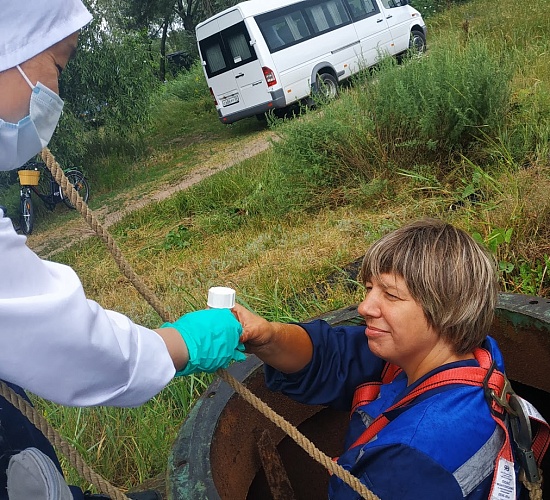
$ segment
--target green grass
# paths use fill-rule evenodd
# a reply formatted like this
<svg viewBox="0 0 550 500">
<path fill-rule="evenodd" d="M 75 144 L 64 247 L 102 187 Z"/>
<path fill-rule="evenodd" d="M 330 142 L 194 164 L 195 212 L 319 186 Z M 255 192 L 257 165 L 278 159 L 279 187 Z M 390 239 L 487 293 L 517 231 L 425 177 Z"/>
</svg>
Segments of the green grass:
<svg viewBox="0 0 550 500">
<path fill-rule="evenodd" d="M 162 473 L 165 468 L 165 461 L 154 461 L 153 457 L 165 456 L 176 436 L 179 426 L 192 406 L 194 401 L 206 388 L 212 377 L 204 375 L 188 377 L 173 381 L 159 394 L 142 406 L 134 409 L 114 409 L 105 407 L 93 408 L 64 408 L 49 402 L 35 399 L 35 403 L 40 407 L 45 417 L 78 452 L 87 459 L 87 463 L 93 465 L 93 470 L 105 477 L 109 477 L 112 483 L 123 487 L 139 484 Z M 79 482 L 85 490 L 93 485 L 82 484 L 77 472 L 72 470 L 66 459 L 62 459 L 62 464 L 67 472 L 68 479 L 72 484 Z"/>
<path fill-rule="evenodd" d="M 546 62 L 550 40 L 550 20 L 539 14 L 550 6 L 547 0 L 526 7 L 510 0 L 465 3 L 429 18 L 428 56 L 398 66 L 384 62 L 377 73 L 359 78 L 339 99 L 297 119 L 275 121 L 274 130 L 281 138 L 273 148 L 164 201 L 126 216 L 111 231 L 133 267 L 175 315 L 203 307 L 210 285 L 233 285 L 240 301 L 271 320 L 302 320 L 361 300 L 362 289 L 344 269 L 382 234 L 420 216 L 436 216 L 460 226 L 486 243 L 499 261 L 502 290 L 549 296 L 550 214 L 549 136 L 550 132 L 550 70 Z M 263 126 L 253 118 L 228 127 L 220 124 L 194 71 L 159 95 L 152 123 L 137 157 L 120 156 L 110 149 L 95 162 L 92 193 L 97 203 L 109 202 L 109 190 L 117 191 L 167 178 L 175 179 L 221 149 L 255 135 Z M 207 379 L 177 380 L 141 409 L 69 409 L 37 401 L 50 420 L 81 450 L 89 463 L 118 486 L 129 487 L 163 471 L 174 435 Z M 100 241 L 90 239 L 56 255 L 54 259 L 71 265 L 80 276 L 88 296 L 108 308 L 114 309 L 149 327 L 159 326 L 160 318 L 121 275 Z M 437 125 L 448 124 L 443 136 Z"/>
</svg>

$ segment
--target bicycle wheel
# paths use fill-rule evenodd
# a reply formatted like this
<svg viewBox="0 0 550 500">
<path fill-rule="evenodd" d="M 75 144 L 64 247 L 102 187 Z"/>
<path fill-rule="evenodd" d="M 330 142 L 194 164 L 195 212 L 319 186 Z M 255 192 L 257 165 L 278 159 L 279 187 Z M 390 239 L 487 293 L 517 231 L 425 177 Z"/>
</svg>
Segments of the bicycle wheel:
<svg viewBox="0 0 550 500">
<path fill-rule="evenodd" d="M 89 198 L 89 185 L 83 173 L 77 170 L 70 170 L 65 172 L 66 177 L 80 195 L 84 202 L 88 203 L 87 202 Z M 63 192 L 63 201 L 69 209 L 75 209 L 75 206 L 71 202 L 67 195 Z"/>
<path fill-rule="evenodd" d="M 23 233 L 27 235 L 31 234 L 34 226 L 34 208 L 32 199 L 29 190 L 21 195 L 20 214 L 20 228 Z"/>
</svg>

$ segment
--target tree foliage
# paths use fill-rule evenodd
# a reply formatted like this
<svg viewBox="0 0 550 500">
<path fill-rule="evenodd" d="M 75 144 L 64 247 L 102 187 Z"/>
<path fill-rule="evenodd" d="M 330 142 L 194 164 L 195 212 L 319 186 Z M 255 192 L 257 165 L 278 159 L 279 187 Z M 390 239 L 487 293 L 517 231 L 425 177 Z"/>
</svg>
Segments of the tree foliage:
<svg viewBox="0 0 550 500">
<path fill-rule="evenodd" d="M 136 2 L 132 0 L 120 0 L 125 15 L 137 24 L 133 27 L 151 26 L 158 25 L 160 20 L 170 19 L 189 33 L 193 33 L 197 24 L 201 21 L 228 7 L 236 4 L 239 0 L 145 0 L 140 2 Z"/>
<path fill-rule="evenodd" d="M 196 55 L 196 44 L 194 30 L 199 21 L 237 2 L 232 0 L 145 0 L 138 2 L 131 0 L 84 0 L 93 15 L 93 22 L 81 31 L 77 55 L 63 74 L 60 83 L 60 93 L 65 102 L 64 114 L 51 143 L 52 149 L 62 164 L 79 164 L 86 155 L 93 142 L 96 148 L 98 134 L 107 138 L 103 143 L 120 144 L 141 129 L 140 125 L 148 120 L 149 100 L 154 90 L 165 78 L 166 52 L 181 50 Z"/>
<path fill-rule="evenodd" d="M 101 127 L 105 134 L 115 130 L 118 137 L 123 137 L 138 125 L 147 121 L 149 109 L 148 103 L 151 95 L 158 82 L 155 71 L 155 64 L 151 57 L 150 48 L 150 40 L 144 32 L 134 31 L 124 32 L 115 26 L 109 26 L 101 12 L 94 12 L 94 21 L 80 32 L 79 45 L 76 57 L 70 62 L 60 81 L 60 94 L 65 102 L 64 114 L 51 144 L 52 149 L 64 163 L 76 163 L 86 150 L 86 134 Z"/>
<path fill-rule="evenodd" d="M 232 5 L 236 4 L 238 0 L 145 0 L 141 2 L 136 2 L 132 0 L 119 0 L 126 28 L 133 30 L 146 30 L 153 41 L 158 41 L 159 61 L 159 78 L 164 81 L 165 73 L 166 53 L 181 50 L 193 55 L 197 55 L 195 29 L 199 22 Z M 176 42 L 170 45 L 170 41 Z"/>
</svg>

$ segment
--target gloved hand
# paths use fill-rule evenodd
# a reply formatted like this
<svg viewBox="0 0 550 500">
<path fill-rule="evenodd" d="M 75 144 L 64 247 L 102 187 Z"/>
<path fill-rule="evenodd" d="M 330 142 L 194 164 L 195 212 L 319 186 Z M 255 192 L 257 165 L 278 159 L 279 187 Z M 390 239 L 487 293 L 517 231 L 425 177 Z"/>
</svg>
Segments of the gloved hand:
<svg viewBox="0 0 550 500">
<path fill-rule="evenodd" d="M 198 372 L 213 372 L 220 368 L 226 368 L 232 360 L 241 361 L 245 360 L 244 345 L 238 342 L 242 331 L 241 325 L 236 319 L 229 309 L 207 309 L 186 314 L 173 323 L 165 323 L 160 327 L 173 327 L 179 332 L 186 344 L 189 354 L 189 360 L 184 369 L 177 372 L 175 376 L 187 375 Z"/>
</svg>

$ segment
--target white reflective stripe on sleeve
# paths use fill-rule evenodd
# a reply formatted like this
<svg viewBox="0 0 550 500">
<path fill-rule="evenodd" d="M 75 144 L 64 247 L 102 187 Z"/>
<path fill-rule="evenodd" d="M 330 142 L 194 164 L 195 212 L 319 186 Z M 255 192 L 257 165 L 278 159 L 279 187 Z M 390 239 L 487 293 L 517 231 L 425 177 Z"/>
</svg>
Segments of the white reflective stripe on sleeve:
<svg viewBox="0 0 550 500">
<path fill-rule="evenodd" d="M 500 427 L 496 426 L 494 432 L 483 446 L 472 457 L 453 473 L 453 474 L 461 489 L 464 497 L 466 497 L 473 491 L 489 476 L 494 473 L 495 460 L 504 442 L 504 433 Z"/>
</svg>

